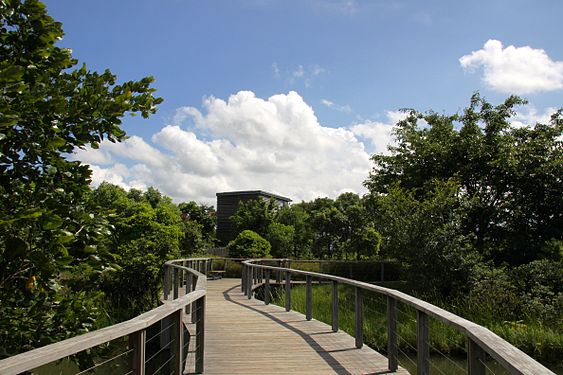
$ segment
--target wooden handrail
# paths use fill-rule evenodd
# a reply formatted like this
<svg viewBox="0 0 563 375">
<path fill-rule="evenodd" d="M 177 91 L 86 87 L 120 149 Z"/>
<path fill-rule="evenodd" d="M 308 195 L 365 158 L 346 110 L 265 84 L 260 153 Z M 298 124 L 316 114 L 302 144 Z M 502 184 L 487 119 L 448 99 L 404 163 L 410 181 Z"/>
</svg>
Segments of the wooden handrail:
<svg viewBox="0 0 563 375">
<path fill-rule="evenodd" d="M 259 271 L 267 270 L 284 273 L 286 277 L 286 311 L 291 307 L 291 289 L 290 285 L 291 274 L 305 276 L 307 281 L 307 289 L 311 288 L 310 278 L 333 281 L 333 291 L 337 291 L 337 284 L 344 284 L 354 287 L 356 291 L 356 303 L 362 304 L 361 289 L 388 297 L 388 329 L 393 331 L 388 332 L 389 341 L 388 348 L 389 370 L 394 371 L 397 365 L 396 335 L 396 300 L 417 309 L 417 330 L 421 336 L 427 335 L 428 326 L 427 321 L 428 316 L 438 320 L 464 334 L 468 339 L 468 373 L 472 375 L 486 373 L 481 355 L 482 351 L 487 353 L 512 374 L 533 375 L 542 374 L 551 375 L 555 374 L 526 354 L 486 328 L 443 309 L 424 301 L 399 291 L 359 281 L 338 276 L 283 267 L 260 264 L 262 262 L 277 262 L 281 264 L 291 262 L 287 259 L 255 259 L 243 261 L 243 291 L 251 298 L 254 285 Z M 427 373 L 428 352 L 428 342 L 427 337 L 421 337 L 417 354 L 419 358 L 418 373 L 423 374 Z M 357 324 L 356 333 L 356 346 L 360 347 L 363 343 L 363 333 L 361 324 Z M 357 308 L 356 322 L 362 322 L 362 309 Z M 337 298 L 332 305 L 333 314 L 338 311 Z M 333 329 L 338 329 L 337 315 L 336 320 L 332 322 Z M 307 290 L 306 296 L 311 296 L 311 291 Z M 306 305 L 309 306 L 310 302 L 306 300 Z M 309 318 L 310 311 L 306 311 Z"/>
<path fill-rule="evenodd" d="M 204 304 L 206 294 L 207 282 L 205 274 L 194 269 L 175 264 L 179 262 L 194 261 L 208 261 L 208 258 L 196 258 L 194 259 L 184 259 L 172 260 L 165 263 L 165 282 L 170 269 L 179 270 L 189 274 L 197 279 L 192 291 L 179 298 L 171 300 L 166 300 L 164 304 L 130 320 L 52 344 L 32 350 L 7 358 L 0 361 L 0 375 L 15 375 L 72 355 L 84 350 L 91 348 L 125 336 L 130 336 L 130 341 L 136 341 L 141 333 L 144 335 L 148 327 L 164 319 L 175 316 L 190 304 L 201 304 L 200 309 L 204 310 Z M 200 333 L 203 338 L 203 332 L 197 332 L 203 329 L 203 321 L 204 317 L 202 314 L 200 327 L 196 326 L 196 334 Z M 134 350 L 141 350 L 144 354 L 144 338 L 140 349 L 137 345 L 132 345 Z M 138 357 L 138 353 L 134 353 L 133 358 L 141 358 L 144 367 L 144 355 Z M 200 364 L 196 363 L 196 367 L 203 371 L 203 361 Z M 136 374 L 139 367 L 135 366 L 134 370 Z M 175 348 L 179 354 L 180 349 Z M 203 344 L 202 339 L 199 344 Z"/>
</svg>

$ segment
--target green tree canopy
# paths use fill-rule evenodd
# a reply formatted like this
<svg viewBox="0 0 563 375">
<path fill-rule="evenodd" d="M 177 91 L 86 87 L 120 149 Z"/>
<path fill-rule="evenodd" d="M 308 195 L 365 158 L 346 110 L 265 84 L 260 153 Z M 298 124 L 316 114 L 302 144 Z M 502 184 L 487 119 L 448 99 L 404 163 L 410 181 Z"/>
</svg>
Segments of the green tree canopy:
<svg viewBox="0 0 563 375">
<path fill-rule="evenodd" d="M 260 198 L 258 199 L 252 199 L 245 202 L 240 202 L 239 206 L 236 213 L 231 218 L 237 232 L 240 232 L 244 230 L 251 230 L 266 238 L 270 224 L 275 221 L 276 214 L 279 208 L 279 206 L 273 198 L 268 200 Z"/>
<path fill-rule="evenodd" d="M 463 222 L 463 232 L 475 235 L 473 243 L 479 252 L 498 263 L 520 264 L 545 256 L 557 258 L 558 254 L 546 254 L 546 243 L 554 239 L 559 241 L 563 239 L 563 149 L 561 138 L 563 127 L 563 116 L 561 110 L 554 114 L 549 124 L 533 124 L 529 127 L 518 128 L 511 126 L 510 119 L 515 113 L 515 106 L 525 103 L 522 99 L 512 96 L 503 103 L 495 107 L 476 94 L 462 115 L 440 115 L 434 112 L 422 113 L 413 110 L 409 112 L 407 118 L 397 124 L 395 131 L 398 145 L 390 147 L 391 155 L 373 155 L 375 166 L 365 184 L 373 195 L 386 195 L 394 185 L 409 190 L 418 199 L 423 199 L 436 180 L 445 181 L 454 178 L 460 183 L 460 194 L 467 198 L 466 216 Z"/>
<path fill-rule="evenodd" d="M 93 290 L 90 294 L 62 288 L 61 271 L 82 275 L 105 270 L 114 258 L 107 248 L 98 245 L 108 233 L 108 221 L 88 204 L 91 170 L 80 162 L 68 160 L 66 156 L 77 148 L 88 147 L 97 148 L 102 140 L 121 141 L 126 135 L 120 127 L 123 115 L 140 113 L 144 118 L 153 113 L 162 99 L 153 97 L 152 77 L 118 84 L 115 76 L 108 69 L 102 73 L 89 71 L 85 65 L 78 66 L 69 49 L 57 47 L 57 43 L 63 36 L 62 26 L 48 15 L 43 4 L 35 0 L 0 1 L 0 311 L 0 327 L 10 327 L 13 321 L 21 319 L 18 335 L 0 330 L 4 351 L 1 355 L 11 354 L 88 330 L 104 313 L 99 309 L 80 309 L 89 297 L 94 305 L 99 299 Z"/>
<path fill-rule="evenodd" d="M 194 254 L 209 248 L 213 247 L 216 241 L 215 233 L 216 219 L 216 213 L 213 207 L 203 204 L 199 204 L 193 201 L 180 203 L 179 207 L 184 226 L 185 237 L 182 243 L 182 251 L 186 254 Z"/>
<path fill-rule="evenodd" d="M 155 306 L 158 300 L 162 273 L 162 264 L 167 260 L 180 257 L 180 247 L 184 234 L 180 210 L 169 198 L 164 196 L 156 188 L 149 188 L 146 192 L 139 194 L 129 194 L 119 187 L 108 183 L 103 183 L 92 192 L 92 204 L 98 205 L 98 209 L 106 215 L 112 227 L 111 235 L 105 237 L 103 245 L 112 251 L 116 259 L 116 266 L 114 271 L 92 281 L 103 290 L 111 302 L 113 310 L 123 318 L 129 318 L 149 307 Z"/>
</svg>

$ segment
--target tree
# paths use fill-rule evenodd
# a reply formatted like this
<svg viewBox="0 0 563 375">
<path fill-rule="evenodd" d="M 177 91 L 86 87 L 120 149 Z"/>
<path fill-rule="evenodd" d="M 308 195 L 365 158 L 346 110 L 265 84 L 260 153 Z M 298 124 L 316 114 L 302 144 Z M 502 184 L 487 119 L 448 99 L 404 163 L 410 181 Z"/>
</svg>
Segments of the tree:
<svg viewBox="0 0 563 375">
<path fill-rule="evenodd" d="M 403 274 L 412 289 L 426 296 L 434 294 L 445 296 L 465 291 L 473 268 L 481 259 L 471 245 L 472 238 L 465 235 L 462 226 L 465 216 L 466 199 L 460 195 L 460 186 L 456 179 L 445 181 L 436 180 L 422 198 L 416 196 L 412 191 L 402 188 L 397 184 L 390 188 L 387 194 L 374 197 L 371 207 L 374 211 L 373 215 L 378 218 L 375 226 L 382 234 L 381 252 L 384 257 L 400 260 L 403 266 Z"/>
<path fill-rule="evenodd" d="M 312 229 L 309 222 L 309 214 L 306 208 L 307 203 L 303 202 L 287 206 L 281 207 L 278 212 L 276 219 L 278 223 L 293 227 L 293 239 L 291 245 L 291 250 L 287 256 L 291 256 L 297 258 L 311 258 L 312 234 Z"/>
<path fill-rule="evenodd" d="M 213 207 L 203 204 L 198 204 L 192 200 L 188 202 L 180 203 L 179 207 L 184 225 L 185 234 L 185 238 L 183 242 L 182 249 L 188 254 L 192 254 L 214 246 L 215 242 L 216 213 Z"/>
<path fill-rule="evenodd" d="M 172 203 L 170 198 L 162 195 L 156 188 L 150 188 L 142 194 L 129 194 L 119 187 L 108 183 L 104 183 L 92 192 L 92 204 L 98 204 L 99 210 L 108 216 L 113 229 L 110 236 L 105 237 L 104 246 L 113 250 L 116 259 L 115 270 L 91 281 L 104 291 L 111 303 L 113 313 L 121 318 L 129 318 L 157 305 L 162 276 L 162 264 L 167 260 L 180 257 L 180 245 L 184 235 L 183 224 L 178 207 Z"/>
<path fill-rule="evenodd" d="M 270 224 L 268 230 L 267 239 L 271 245 L 271 253 L 274 258 L 288 258 L 293 252 L 293 246 L 295 238 L 295 228 L 290 225 L 286 225 L 278 222 L 274 222 Z"/>
<path fill-rule="evenodd" d="M 532 127 L 516 128 L 510 125 L 510 118 L 515 112 L 514 107 L 526 102 L 512 95 L 503 103 L 494 107 L 476 93 L 462 115 L 441 115 L 431 112 L 423 114 L 413 110 L 409 111 L 407 118 L 396 125 L 397 146 L 390 147 L 391 155 L 376 155 L 372 156 L 375 166 L 365 184 L 373 196 L 384 195 L 396 186 L 408 190 L 419 201 L 429 192 L 436 181 L 447 181 L 454 178 L 460 183 L 459 194 L 466 198 L 467 208 L 462 227 L 464 234 L 473 236 L 472 245 L 483 255 L 499 264 L 503 262 L 516 265 L 546 256 L 555 258 L 555 254 L 546 255 L 544 250 L 549 241 L 563 239 L 563 147 L 561 139 L 563 128 L 563 116 L 561 110 L 554 114 L 549 124 L 536 124 Z"/>
<path fill-rule="evenodd" d="M 350 241 L 352 249 L 355 251 L 357 260 L 366 259 L 372 259 L 379 255 L 380 245 L 381 245 L 382 237 L 380 233 L 374 228 L 370 226 L 365 226 L 354 232 L 354 233 Z"/>
<path fill-rule="evenodd" d="M 227 245 L 229 256 L 235 258 L 266 258 L 270 257 L 271 246 L 269 242 L 258 234 L 250 230 L 244 230 L 232 241 Z"/>
<path fill-rule="evenodd" d="M 63 36 L 62 27 L 47 14 L 43 4 L 36 0 L 0 2 L 0 302 L 1 327 L 7 327 L 23 315 L 28 317 L 20 322 L 18 336 L 2 331 L 0 335 L 4 350 L 0 355 L 5 356 L 91 329 L 93 322 L 99 322 L 104 312 L 100 309 L 92 309 L 80 314 L 92 314 L 78 323 L 69 320 L 79 316 L 81 303 L 91 297 L 94 304 L 99 300 L 99 292 L 78 292 L 61 287 L 63 270 L 75 275 L 104 270 L 114 258 L 107 249 L 98 245 L 108 231 L 108 221 L 87 205 L 91 172 L 88 167 L 65 157 L 78 147 L 97 147 L 104 138 L 114 142 L 123 140 L 126 134 L 120 127 L 122 117 L 127 113 L 148 117 L 162 100 L 153 96 L 152 77 L 116 85 L 116 78 L 108 69 L 102 73 L 90 72 L 84 64 L 78 68 L 70 50 L 55 46 Z"/>
<path fill-rule="evenodd" d="M 268 200 L 260 198 L 246 201 L 247 202 L 240 202 L 239 206 L 235 214 L 231 218 L 237 233 L 239 233 L 244 230 L 251 230 L 266 238 L 269 226 L 274 220 L 279 206 L 273 198 Z"/>
</svg>

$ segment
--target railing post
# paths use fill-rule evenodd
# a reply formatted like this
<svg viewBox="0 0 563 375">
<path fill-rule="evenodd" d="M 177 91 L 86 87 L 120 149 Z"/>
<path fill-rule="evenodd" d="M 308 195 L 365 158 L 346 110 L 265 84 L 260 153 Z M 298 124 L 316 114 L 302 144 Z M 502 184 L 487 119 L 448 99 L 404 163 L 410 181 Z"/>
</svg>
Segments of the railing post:
<svg viewBox="0 0 563 375">
<path fill-rule="evenodd" d="M 306 278 L 306 320 L 311 320 L 312 316 L 312 276 L 307 275 Z"/>
<path fill-rule="evenodd" d="M 133 375 L 145 375 L 145 367 L 146 345 L 146 330 L 143 330 L 132 333 L 129 337 L 129 348 L 133 350 L 132 355 L 130 358 L 130 367 Z"/>
<path fill-rule="evenodd" d="M 472 340 L 473 339 L 468 338 L 468 349 L 467 353 L 468 357 L 468 375 L 484 375 L 486 374 L 484 362 L 485 362 L 485 357 L 486 353 L 479 345 Z"/>
<path fill-rule="evenodd" d="M 197 314 L 196 329 L 196 347 L 195 370 L 196 373 L 204 373 L 204 348 L 205 338 L 204 334 L 205 328 L 205 306 L 206 298 L 207 297 L 203 296 L 195 302 Z"/>
<path fill-rule="evenodd" d="M 423 312 L 417 309 L 417 375 L 429 375 L 429 353 L 428 330 L 428 316 Z"/>
<path fill-rule="evenodd" d="M 288 271 L 286 271 L 285 284 L 286 293 L 285 294 L 285 310 L 290 312 L 291 308 L 291 273 Z"/>
<path fill-rule="evenodd" d="M 388 367 L 389 371 L 396 371 L 398 367 L 398 358 L 397 335 L 397 301 L 388 295 L 387 300 L 387 328 L 388 340 L 387 344 L 388 350 L 387 357 L 388 355 Z"/>
<path fill-rule="evenodd" d="M 241 271 L 241 292 L 245 294 L 243 295 L 246 295 L 246 265 L 242 264 Z"/>
<path fill-rule="evenodd" d="M 195 302 L 194 302 L 192 303 L 191 304 L 191 315 L 190 313 L 191 318 L 191 322 L 192 324 L 196 323 L 197 317 L 197 306 Z M 194 291 L 196 287 L 196 286 L 199 276 L 193 275 L 192 273 L 192 285 L 191 290 Z"/>
<path fill-rule="evenodd" d="M 185 293 L 186 295 L 190 293 L 191 292 L 193 276 L 191 272 L 187 272 L 189 273 L 186 276 L 186 280 Z M 189 314 L 190 310 L 191 304 L 187 304 L 185 307 L 185 310 L 186 314 Z"/>
<path fill-rule="evenodd" d="M 173 276 L 174 276 L 173 281 L 173 299 L 178 299 L 179 293 L 178 294 L 179 285 L 179 272 L 178 268 L 174 267 Z"/>
<path fill-rule="evenodd" d="M 363 344 L 363 304 L 362 289 L 356 286 L 355 291 L 355 344 L 357 349 L 362 348 Z"/>
<path fill-rule="evenodd" d="M 184 347 L 183 338 L 183 308 L 173 313 L 174 327 L 174 342 L 172 350 L 174 354 L 173 366 L 172 366 L 174 374 L 183 374 L 183 345 Z"/>
<path fill-rule="evenodd" d="M 276 270 L 276 284 L 281 284 L 281 278 L 282 280 L 281 274 L 281 270 L 277 269 L 279 270 Z M 277 262 L 277 267 L 280 268 L 282 267 L 282 262 L 283 261 L 279 260 Z"/>
<path fill-rule="evenodd" d="M 169 278 L 170 267 L 167 267 L 169 266 L 165 264 L 164 269 L 164 296 L 163 296 L 165 301 L 166 300 L 168 299 L 168 295 L 170 291 Z"/>
<path fill-rule="evenodd" d="M 265 278 L 264 297 L 264 301 L 266 305 L 269 305 L 270 301 L 270 270 L 268 269 L 266 270 L 265 271 Z"/>
<path fill-rule="evenodd" d="M 253 267 L 249 265 L 248 267 L 247 276 L 248 277 L 247 282 L 247 298 L 250 299 L 252 298 L 252 290 L 254 282 L 254 267 Z"/>
<path fill-rule="evenodd" d="M 332 283 L 332 331 L 334 332 L 338 332 L 339 328 L 339 307 L 338 286 L 338 282 L 333 280 Z"/>
</svg>

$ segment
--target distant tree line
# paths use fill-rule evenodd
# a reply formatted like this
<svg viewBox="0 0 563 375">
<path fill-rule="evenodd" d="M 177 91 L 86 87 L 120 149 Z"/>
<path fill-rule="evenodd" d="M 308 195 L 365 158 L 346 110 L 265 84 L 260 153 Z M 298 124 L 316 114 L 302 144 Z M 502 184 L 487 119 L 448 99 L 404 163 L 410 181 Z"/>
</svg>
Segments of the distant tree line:
<svg viewBox="0 0 563 375">
<path fill-rule="evenodd" d="M 319 198 L 309 202 L 303 202 L 287 206 L 278 205 L 275 200 L 258 199 L 240 203 L 238 211 L 231 217 L 237 233 L 249 229 L 271 243 L 271 251 L 264 255 L 270 255 L 279 258 L 289 258 L 344 259 L 357 260 L 373 258 L 377 257 L 381 240 L 380 234 L 375 230 L 373 221 L 366 210 L 365 200 L 354 193 L 344 193 L 335 199 L 325 198 Z M 237 251 L 236 255 L 246 255 Z"/>
</svg>

